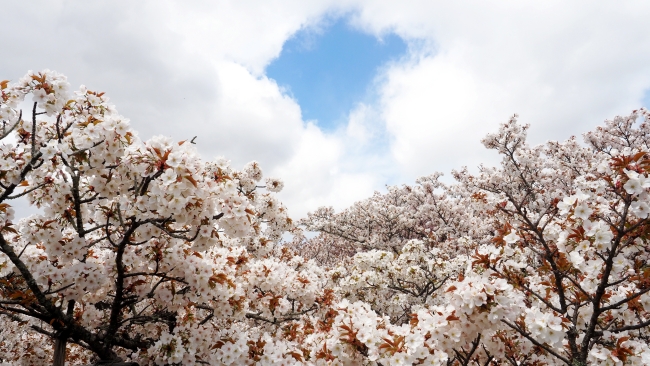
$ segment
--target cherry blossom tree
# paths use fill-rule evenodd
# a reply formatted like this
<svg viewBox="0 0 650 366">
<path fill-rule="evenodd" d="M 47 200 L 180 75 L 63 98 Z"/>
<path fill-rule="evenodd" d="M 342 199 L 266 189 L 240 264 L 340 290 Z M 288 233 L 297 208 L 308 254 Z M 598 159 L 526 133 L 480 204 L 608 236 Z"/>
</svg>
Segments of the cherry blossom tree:
<svg viewBox="0 0 650 366">
<path fill-rule="evenodd" d="M 476 176 L 464 169 L 453 173 L 458 183 L 448 187 L 436 182 L 437 175 L 420 179 L 417 186 L 389 187 L 387 194 L 377 194 L 336 215 L 331 209 L 320 209 L 303 221 L 305 228 L 321 232 L 315 239 L 297 241 L 291 244 L 329 265 L 338 261 L 330 272 L 332 285 L 343 298 L 364 307 L 365 317 L 385 318 L 379 329 L 401 326 L 378 339 L 367 340 L 364 322 L 358 324 L 356 340 L 373 351 L 366 352 L 381 363 L 470 365 L 508 364 L 523 365 L 649 364 L 650 360 L 649 335 L 650 319 L 650 278 L 648 233 L 648 172 L 650 168 L 648 111 L 639 110 L 627 117 L 618 117 L 585 136 L 586 147 L 572 139 L 529 148 L 526 142 L 526 127 L 517 123 L 515 118 L 502 125 L 498 133 L 487 136 L 482 143 L 504 156 L 500 168 L 482 167 Z M 357 248 L 351 253 L 340 248 Z"/>
<path fill-rule="evenodd" d="M 120 116 L 104 94 L 82 88 L 73 94 L 64 76 L 47 70 L 39 73 L 31 72 L 14 84 L 3 82 L 0 114 L 3 121 L 0 181 L 0 322 L 0 360 L 28 364 L 62 364 L 66 358 L 72 362 L 129 359 L 143 363 L 214 363 L 208 356 L 215 331 L 246 330 L 240 323 L 257 322 L 273 323 L 273 319 L 289 318 L 312 310 L 319 293 L 319 272 L 297 258 L 283 257 L 277 242 L 282 233 L 294 226 L 274 194 L 282 188 L 282 181 L 268 178 L 263 185 L 261 167 L 253 161 L 238 172 L 223 158 L 203 163 L 190 141 L 175 142 L 159 136 L 142 143 L 125 118 Z M 11 202 L 23 196 L 42 213 L 15 221 Z M 34 100 L 29 116 L 18 108 L 28 95 Z"/>
<path fill-rule="evenodd" d="M 274 194 L 283 188 L 282 181 L 265 177 L 255 161 L 236 171 L 224 157 L 204 162 L 194 148 L 194 140 L 175 142 L 160 136 L 142 142 L 104 94 L 82 88 L 72 93 L 64 76 L 48 70 L 30 73 L 15 83 L 2 82 L 0 153 L 0 364 L 54 365 L 125 361 L 145 365 L 483 365 L 650 365 L 650 194 L 650 113 L 644 109 L 613 120 L 585 135 L 585 145 L 573 139 L 530 147 L 526 142 L 527 127 L 512 119 L 482 141 L 504 157 L 499 167 L 481 166 L 477 175 L 463 169 L 453 172 L 456 184 L 442 184 L 439 173 L 418 179 L 415 186 L 391 187 L 338 213 L 328 208 L 319 209 L 300 222 L 301 227 L 318 235 L 303 235 Z M 39 213 L 16 220 L 13 208 L 25 201 L 37 208 Z M 291 242 L 281 241 L 287 231 L 294 235 Z"/>
</svg>

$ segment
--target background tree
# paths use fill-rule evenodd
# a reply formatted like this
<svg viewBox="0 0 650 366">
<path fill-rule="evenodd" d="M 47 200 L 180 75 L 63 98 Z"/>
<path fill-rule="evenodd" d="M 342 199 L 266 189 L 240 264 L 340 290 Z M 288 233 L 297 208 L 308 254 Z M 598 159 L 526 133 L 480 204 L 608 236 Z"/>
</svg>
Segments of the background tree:
<svg viewBox="0 0 650 366">
<path fill-rule="evenodd" d="M 302 222 L 307 229 L 321 231 L 315 238 L 292 244 L 317 258 L 336 257 L 345 262 L 331 271 L 333 285 L 346 300 L 367 302 L 374 313 L 388 317 L 395 324 L 411 325 L 408 334 L 421 336 L 430 351 L 444 351 L 446 364 L 555 364 L 582 365 L 590 363 L 619 364 L 649 363 L 648 330 L 650 323 L 650 277 L 648 235 L 648 170 L 650 166 L 648 112 L 642 109 L 627 117 L 618 117 L 584 136 L 588 146 L 579 145 L 574 139 L 529 148 L 525 141 L 527 128 L 513 119 L 482 141 L 488 148 L 496 150 L 504 157 L 500 168 L 481 167 L 478 176 L 463 170 L 453 173 L 458 183 L 449 187 L 434 183 L 436 176 L 420 179 L 415 187 L 392 188 L 335 215 L 331 209 L 319 209 Z M 425 361 L 399 337 L 378 347 L 406 353 L 406 363 Z M 419 328 L 423 319 L 445 315 L 436 326 Z M 347 244 L 358 252 L 351 258 L 337 248 Z M 327 254 L 328 242 L 335 242 L 333 254 Z"/>
</svg>

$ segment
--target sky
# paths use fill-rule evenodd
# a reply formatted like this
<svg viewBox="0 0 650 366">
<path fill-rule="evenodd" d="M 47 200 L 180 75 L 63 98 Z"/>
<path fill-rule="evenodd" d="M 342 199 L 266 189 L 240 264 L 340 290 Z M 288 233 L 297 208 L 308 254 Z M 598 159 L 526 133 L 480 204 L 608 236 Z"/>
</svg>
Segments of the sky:
<svg viewBox="0 0 650 366">
<path fill-rule="evenodd" d="M 381 68 L 406 56 L 407 46 L 403 39 L 391 32 L 380 37 L 356 29 L 350 25 L 350 18 L 343 16 L 325 18 L 320 27 L 309 27 L 299 30 L 284 43 L 280 55 L 265 68 L 266 76 L 276 81 L 278 85 L 300 105 L 303 120 L 312 121 L 325 131 L 330 132 L 346 124 L 349 113 L 358 104 L 363 102 L 370 103 L 377 97 L 373 91 L 375 77 L 380 74 Z"/>
<path fill-rule="evenodd" d="M 253 159 L 259 162 L 266 176 L 282 178 L 286 186 L 279 196 L 296 219 L 323 205 L 341 209 L 384 189 L 386 184 L 411 184 L 419 177 L 439 171 L 449 176 L 452 169 L 498 164 L 498 157 L 480 144 L 481 138 L 517 113 L 521 122 L 530 124 L 529 141 L 533 144 L 579 136 L 611 118 L 650 104 L 650 34 L 647 30 L 650 1 L 536 1 L 492 0 L 455 2 L 431 0 L 259 0 L 174 1 L 168 0 L 114 1 L 36 0 L 27 2 L 2 1 L 5 34 L 0 60 L 0 79 L 17 80 L 29 70 L 52 69 L 67 75 L 74 89 L 84 83 L 89 89 L 104 92 L 144 139 L 161 134 L 180 141 L 197 135 L 197 147 L 205 160 L 224 155 L 237 169 Z"/>
</svg>

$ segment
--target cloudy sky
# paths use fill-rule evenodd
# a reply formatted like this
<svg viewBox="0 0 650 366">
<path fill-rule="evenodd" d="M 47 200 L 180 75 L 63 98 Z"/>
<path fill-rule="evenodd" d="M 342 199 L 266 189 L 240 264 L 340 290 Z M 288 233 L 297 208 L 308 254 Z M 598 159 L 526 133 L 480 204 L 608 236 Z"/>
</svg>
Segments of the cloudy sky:
<svg viewBox="0 0 650 366">
<path fill-rule="evenodd" d="M 0 56 L 0 79 L 18 80 L 27 70 L 54 69 L 67 75 L 74 88 L 84 83 L 90 90 L 104 91 L 144 139 L 161 134 L 180 140 L 197 136 L 198 147 L 206 160 L 223 154 L 238 168 L 250 160 L 258 160 L 267 176 L 281 177 L 287 183 L 281 197 L 296 218 L 324 204 L 342 208 L 390 184 L 411 183 L 419 176 L 466 166 L 474 169 L 480 162 L 494 164 L 498 159 L 480 145 L 480 139 L 516 112 L 522 122 L 531 124 L 530 139 L 533 144 L 582 134 L 607 119 L 650 104 L 650 33 L 647 28 L 650 1 L 409 1 L 369 0 L 79 1 L 45 0 L 41 1 L 2 1 L 4 34 Z"/>
</svg>

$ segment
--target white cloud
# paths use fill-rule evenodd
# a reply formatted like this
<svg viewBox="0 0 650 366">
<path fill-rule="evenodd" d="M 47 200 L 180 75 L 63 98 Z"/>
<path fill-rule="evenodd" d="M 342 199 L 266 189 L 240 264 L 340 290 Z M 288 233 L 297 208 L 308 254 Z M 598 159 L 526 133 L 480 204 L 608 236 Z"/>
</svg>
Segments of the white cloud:
<svg viewBox="0 0 650 366">
<path fill-rule="evenodd" d="M 447 170 L 457 167 L 460 162 L 467 162 L 473 152 L 467 148 L 475 144 L 488 130 L 485 125 L 481 126 L 479 121 L 471 119 L 482 106 L 479 96 L 481 86 L 467 71 L 459 68 L 446 54 L 431 58 L 418 59 L 413 62 L 393 67 L 388 73 L 388 79 L 382 90 L 381 108 L 388 132 L 392 137 L 391 150 L 403 174 L 412 177 L 417 174 L 427 174 L 422 171 Z"/>
<path fill-rule="evenodd" d="M 355 164 L 356 170 L 351 171 L 347 169 L 345 160 L 351 157 L 345 153 L 346 148 L 341 137 L 324 135 L 314 124 L 308 124 L 302 135 L 296 152 L 289 161 L 280 166 L 272 172 L 275 176 L 281 176 L 285 183 L 285 187 L 281 195 L 283 201 L 287 203 L 291 212 L 302 214 L 321 206 L 333 206 L 338 209 L 344 208 L 357 200 L 370 195 L 377 184 L 376 175 L 361 169 Z"/>
<path fill-rule="evenodd" d="M 207 158 L 220 153 L 233 160 L 235 168 L 251 160 L 259 161 L 267 176 L 279 177 L 285 181 L 285 187 L 280 196 L 294 216 L 299 217 L 321 205 L 333 205 L 340 209 L 371 193 L 377 185 L 376 175 L 366 169 L 358 169 L 363 166 L 361 162 L 349 164 L 354 155 L 348 151 L 356 139 L 350 143 L 346 133 L 340 131 L 335 134 L 326 134 L 313 124 L 302 122 L 299 107 L 295 101 L 282 93 L 275 82 L 264 77 L 256 77 L 243 67 L 230 61 L 219 64 L 218 83 L 220 95 L 214 109 L 213 122 L 206 123 L 198 140 L 201 150 Z M 363 140 L 363 132 L 359 131 L 356 136 Z"/>
<path fill-rule="evenodd" d="M 392 140 L 391 148 L 405 180 L 437 170 L 447 171 L 462 164 L 476 165 L 479 161 L 491 160 L 479 142 L 482 135 L 495 129 L 512 114 L 518 113 L 522 122 L 531 124 L 531 141 L 538 143 L 550 138 L 562 139 L 585 132 L 604 120 L 639 107 L 644 93 L 650 86 L 650 34 L 644 30 L 650 4 L 646 2 L 606 3 L 582 2 L 519 2 L 479 1 L 469 2 L 412 1 L 396 6 L 391 1 L 364 1 L 355 20 L 356 26 L 379 35 L 391 30 L 411 40 L 412 58 L 388 68 L 381 91 L 382 97 L 378 106 Z"/>
<path fill-rule="evenodd" d="M 186 1 L 182 2 L 164 1 L 164 24 L 183 37 L 183 47 L 190 52 L 212 60 L 229 60 L 241 64 L 256 75 L 260 75 L 271 60 L 279 56 L 284 42 L 300 29 L 308 26 L 313 27 L 320 22 L 325 14 L 337 11 L 336 1 L 269 0 L 265 1 Z"/>
</svg>

